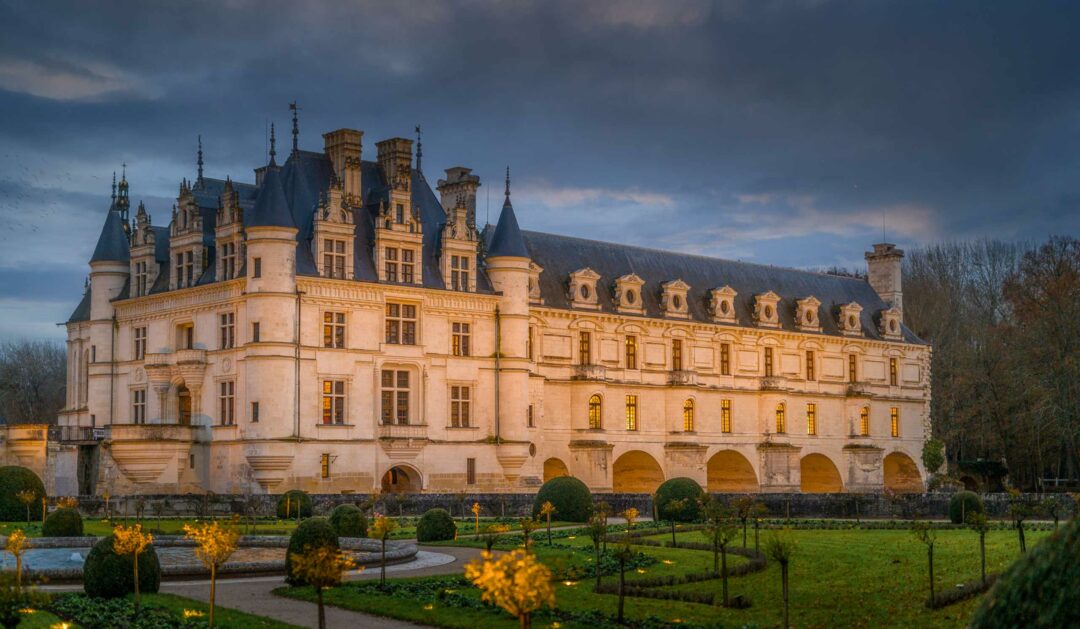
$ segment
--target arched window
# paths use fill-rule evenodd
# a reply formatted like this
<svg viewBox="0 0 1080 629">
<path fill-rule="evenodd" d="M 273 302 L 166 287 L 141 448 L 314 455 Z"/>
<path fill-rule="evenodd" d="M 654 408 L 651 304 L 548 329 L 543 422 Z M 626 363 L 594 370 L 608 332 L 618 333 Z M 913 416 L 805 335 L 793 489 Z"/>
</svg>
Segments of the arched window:
<svg viewBox="0 0 1080 629">
<path fill-rule="evenodd" d="M 786 432 L 786 424 L 785 407 L 784 403 L 778 403 L 776 410 L 776 432 L 781 434 Z"/>
<path fill-rule="evenodd" d="M 869 407 L 862 407 L 860 414 L 860 424 L 859 428 L 861 436 L 869 436 L 870 432 L 870 411 Z"/>
<path fill-rule="evenodd" d="M 599 395 L 593 394 L 589 400 L 589 412 L 588 410 L 589 426 L 590 429 L 602 429 L 602 401 Z"/>
<path fill-rule="evenodd" d="M 694 432 L 694 402 L 692 399 L 688 399 L 684 402 L 683 409 L 684 432 Z"/>
</svg>

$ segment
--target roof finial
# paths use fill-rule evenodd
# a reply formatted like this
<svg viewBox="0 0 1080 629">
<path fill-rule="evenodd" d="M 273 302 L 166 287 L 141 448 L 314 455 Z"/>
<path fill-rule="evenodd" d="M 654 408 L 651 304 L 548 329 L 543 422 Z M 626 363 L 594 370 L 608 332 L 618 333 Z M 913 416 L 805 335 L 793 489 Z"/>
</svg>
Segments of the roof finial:
<svg viewBox="0 0 1080 629">
<path fill-rule="evenodd" d="M 275 124 L 271 121 L 270 128 L 270 135 L 269 166 L 276 166 L 276 159 L 275 161 L 276 151 Z"/>
<path fill-rule="evenodd" d="M 417 137 L 416 162 L 416 170 L 421 173 L 422 169 L 421 163 L 422 159 L 421 127 L 419 124 L 415 126 L 415 130 Z"/>
<path fill-rule="evenodd" d="M 115 171 L 113 171 L 112 178 L 112 188 L 111 197 L 112 201 L 116 201 L 116 196 L 117 184 L 116 180 Z"/>
<path fill-rule="evenodd" d="M 299 132 L 298 125 L 298 112 L 300 109 L 297 105 L 297 101 L 294 101 L 289 104 L 289 109 L 293 112 L 292 117 L 292 131 L 293 143 L 292 150 L 294 154 L 298 151 L 298 136 Z"/>
<path fill-rule="evenodd" d="M 203 180 L 203 155 L 201 139 L 201 133 L 198 137 L 197 168 L 197 184 L 201 185 Z"/>
<path fill-rule="evenodd" d="M 505 203 L 510 204 L 510 168 L 508 165 L 506 169 L 505 190 Z"/>
</svg>

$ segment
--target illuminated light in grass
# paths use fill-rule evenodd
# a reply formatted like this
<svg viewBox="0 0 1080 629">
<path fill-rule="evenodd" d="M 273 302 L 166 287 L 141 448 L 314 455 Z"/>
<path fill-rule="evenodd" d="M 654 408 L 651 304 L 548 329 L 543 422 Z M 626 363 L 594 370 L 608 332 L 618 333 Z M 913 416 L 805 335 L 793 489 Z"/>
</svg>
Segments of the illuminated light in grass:
<svg viewBox="0 0 1080 629">
<path fill-rule="evenodd" d="M 50 626 L 50 629 L 70 629 L 71 625 L 65 621 L 60 623 L 56 623 Z"/>
<path fill-rule="evenodd" d="M 430 611 L 434 609 L 434 605 L 430 603 L 425 605 L 424 605 L 423 609 L 427 611 Z"/>
<path fill-rule="evenodd" d="M 683 622 L 684 621 L 680 618 L 673 618 L 671 621 L 672 623 L 679 624 Z"/>
<path fill-rule="evenodd" d="M 25 614 L 27 615 L 35 613 L 38 610 L 31 608 L 25 608 L 18 610 L 20 614 Z"/>
<path fill-rule="evenodd" d="M 560 623 L 556 621 L 551 624 L 551 628 L 554 629 L 560 629 L 561 625 Z"/>
<path fill-rule="evenodd" d="M 645 570 L 647 569 L 639 568 L 635 571 L 639 574 L 644 574 L 648 571 Z"/>
<path fill-rule="evenodd" d="M 572 540 L 576 539 L 576 536 L 568 536 L 567 538 L 568 540 Z"/>
<path fill-rule="evenodd" d="M 568 580 L 563 582 L 564 586 L 571 587 L 577 584 L 577 582 L 575 581 Z"/>
<path fill-rule="evenodd" d="M 183 609 L 183 618 L 199 618 L 205 616 L 204 612 L 198 610 L 190 609 Z"/>
<path fill-rule="evenodd" d="M 668 559 L 664 559 L 663 561 L 662 559 L 662 563 L 669 565 L 671 565 L 675 563 L 674 561 Z"/>
</svg>

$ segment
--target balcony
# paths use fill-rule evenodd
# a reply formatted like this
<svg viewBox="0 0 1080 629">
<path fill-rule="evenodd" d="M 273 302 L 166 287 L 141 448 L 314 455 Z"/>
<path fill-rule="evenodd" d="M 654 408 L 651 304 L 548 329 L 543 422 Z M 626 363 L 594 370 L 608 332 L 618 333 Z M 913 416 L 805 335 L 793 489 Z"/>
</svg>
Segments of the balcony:
<svg viewBox="0 0 1080 629">
<path fill-rule="evenodd" d="M 862 382 L 848 383 L 846 393 L 847 397 L 870 397 L 871 393 L 871 387 L 868 383 Z"/>
<path fill-rule="evenodd" d="M 113 441 L 171 441 L 190 442 L 194 440 L 194 435 L 193 431 L 196 427 L 178 424 L 112 424 L 107 427 L 107 437 Z"/>
<path fill-rule="evenodd" d="M 572 380 L 606 380 L 606 367 L 599 365 L 576 365 L 573 367 Z"/>
<path fill-rule="evenodd" d="M 178 365 L 206 365 L 206 349 L 182 349 L 175 352 L 175 363 Z"/>
<path fill-rule="evenodd" d="M 695 371 L 683 370 L 674 370 L 669 373 L 668 378 L 668 385 L 697 385 L 697 374 Z"/>
<path fill-rule="evenodd" d="M 406 439 L 410 440 L 421 439 L 427 439 L 427 424 L 421 424 L 414 425 L 408 424 L 380 424 L 378 427 L 378 434 L 380 439 Z"/>
<path fill-rule="evenodd" d="M 761 377 L 759 387 L 761 391 L 781 391 L 786 389 L 786 380 L 784 377 L 776 376 Z"/>
</svg>

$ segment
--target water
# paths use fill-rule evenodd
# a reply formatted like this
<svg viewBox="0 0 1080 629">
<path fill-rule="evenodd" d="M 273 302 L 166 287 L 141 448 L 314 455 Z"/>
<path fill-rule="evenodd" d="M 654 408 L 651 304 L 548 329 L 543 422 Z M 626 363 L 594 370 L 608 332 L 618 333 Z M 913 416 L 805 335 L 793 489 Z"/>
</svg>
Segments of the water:
<svg viewBox="0 0 1080 629">
<path fill-rule="evenodd" d="M 46 549 L 28 549 L 23 556 L 23 568 L 34 570 L 73 569 L 82 567 L 91 548 L 50 548 Z M 229 563 L 265 562 L 284 561 L 286 548 L 241 547 L 230 558 Z M 202 566 L 202 562 L 195 556 L 194 547 L 155 547 L 159 560 L 163 566 Z M 15 569 L 15 558 L 9 553 L 0 553 L 0 569 Z"/>
</svg>

